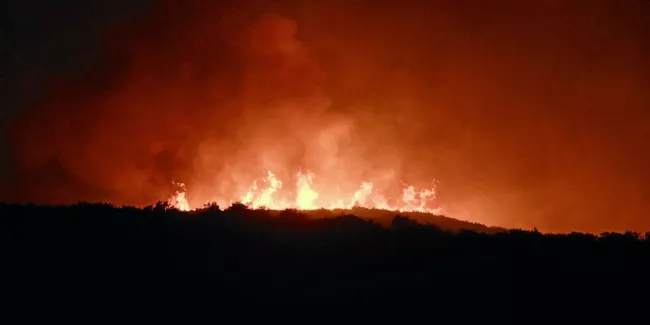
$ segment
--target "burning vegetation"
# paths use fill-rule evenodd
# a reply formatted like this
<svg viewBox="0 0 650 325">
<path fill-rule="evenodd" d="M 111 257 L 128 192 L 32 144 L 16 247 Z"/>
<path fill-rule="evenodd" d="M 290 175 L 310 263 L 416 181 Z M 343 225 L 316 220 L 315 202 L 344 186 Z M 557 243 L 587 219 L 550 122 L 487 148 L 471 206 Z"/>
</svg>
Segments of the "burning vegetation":
<svg viewBox="0 0 650 325">
<path fill-rule="evenodd" d="M 212 201 L 224 206 L 241 201 L 252 207 L 311 209 L 361 207 L 434 213 L 485 224 L 550 231 L 646 230 L 650 225 L 647 215 L 650 175 L 647 171 L 649 80 L 647 62 L 646 1 L 481 1 L 383 2 L 359 0 L 343 1 L 251 1 L 163 0 L 127 20 L 108 25 L 101 37 L 101 53 L 83 73 L 51 79 L 43 94 L 18 113 L 9 130 L 11 170 L 0 188 L 0 201 L 69 204 L 81 201 L 142 206 L 165 199 L 182 210 L 194 209 Z"/>
</svg>

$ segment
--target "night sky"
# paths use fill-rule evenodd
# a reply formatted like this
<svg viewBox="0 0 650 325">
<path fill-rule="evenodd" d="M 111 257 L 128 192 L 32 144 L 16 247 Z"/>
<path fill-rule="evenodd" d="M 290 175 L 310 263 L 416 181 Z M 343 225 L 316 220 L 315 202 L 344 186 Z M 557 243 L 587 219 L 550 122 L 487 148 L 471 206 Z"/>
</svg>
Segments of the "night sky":
<svg viewBox="0 0 650 325">
<path fill-rule="evenodd" d="M 146 10 L 152 3 L 148 0 L 96 0 L 92 1 L 74 0 L 8 0 L 6 5 L 8 9 L 2 17 L 2 27 L 0 35 L 0 54 L 2 58 L 1 92 L 0 117 L 2 132 L 0 139 L 0 161 L 3 167 L 0 172 L 3 178 L 10 174 L 6 130 L 11 123 L 30 102 L 41 97 L 45 91 L 49 82 L 55 78 L 79 76 L 96 63 L 101 55 L 101 34 L 104 29 L 132 18 Z"/>
<path fill-rule="evenodd" d="M 8 14 L 3 20 L 0 48 L 2 57 L 0 117 L 2 121 L 0 201 L 70 203 L 82 200 L 140 205 L 166 199 L 174 190 L 172 180 L 186 183 L 190 200 L 204 200 L 208 192 L 227 192 L 251 174 L 266 168 L 288 173 L 307 167 L 333 184 L 367 179 L 422 184 L 438 179 L 438 201 L 451 216 L 493 225 L 556 231 L 650 230 L 650 152 L 650 2 L 642 0 L 353 1 L 331 0 L 303 1 L 72 1 L 10 0 Z"/>
</svg>

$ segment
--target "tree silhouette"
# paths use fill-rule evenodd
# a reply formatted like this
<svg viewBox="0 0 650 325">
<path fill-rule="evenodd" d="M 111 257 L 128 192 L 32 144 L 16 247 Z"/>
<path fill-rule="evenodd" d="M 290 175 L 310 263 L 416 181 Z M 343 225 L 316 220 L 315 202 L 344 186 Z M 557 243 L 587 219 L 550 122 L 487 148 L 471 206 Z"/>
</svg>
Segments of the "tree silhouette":
<svg viewBox="0 0 650 325">
<path fill-rule="evenodd" d="M 317 210 L 318 218 L 310 217 L 309 211 L 252 209 L 241 203 L 234 204 L 223 211 L 214 203 L 192 212 L 182 212 L 172 208 L 164 201 L 141 209 L 103 204 L 81 203 L 69 206 L 14 205 L 0 203 L 0 253 L 3 258 L 3 272 L 6 279 L 33 281 L 33 271 L 67 283 L 116 279 L 124 283 L 144 281 L 150 277 L 163 278 L 158 283 L 163 286 L 173 281 L 203 280 L 202 285 L 215 285 L 214 293 L 227 300 L 264 301 L 274 300 L 293 303 L 310 302 L 352 301 L 363 298 L 378 302 L 393 296 L 413 297 L 430 292 L 439 292 L 446 283 L 455 286 L 477 279 L 492 282 L 525 281 L 562 273 L 566 281 L 579 281 L 573 274 L 605 273 L 604 279 L 645 279 L 650 263 L 650 232 L 642 236 L 634 232 L 593 234 L 544 234 L 535 229 L 531 231 L 516 229 L 498 232 L 468 223 L 468 229 L 454 230 L 434 224 L 421 224 L 403 215 L 394 215 L 388 227 L 343 211 L 325 216 Z"/>
</svg>

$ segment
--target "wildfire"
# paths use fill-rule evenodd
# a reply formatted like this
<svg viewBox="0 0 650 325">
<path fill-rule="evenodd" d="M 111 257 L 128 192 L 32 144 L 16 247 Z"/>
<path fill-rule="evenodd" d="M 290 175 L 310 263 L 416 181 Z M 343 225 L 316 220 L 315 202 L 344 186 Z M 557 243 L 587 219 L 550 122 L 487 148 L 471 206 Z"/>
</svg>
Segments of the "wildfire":
<svg viewBox="0 0 650 325">
<path fill-rule="evenodd" d="M 175 195 L 170 199 L 168 200 L 169 204 L 182 211 L 187 211 L 191 210 L 191 208 L 186 198 L 185 193 L 185 184 L 183 183 L 178 183 L 174 182 L 173 184 L 178 186 L 181 191 L 177 191 Z"/>
<path fill-rule="evenodd" d="M 347 195 L 336 193 L 320 193 L 313 187 L 314 174 L 309 172 L 301 172 L 296 175 L 295 191 L 283 191 L 283 182 L 271 171 L 267 171 L 266 176 L 253 181 L 244 193 L 234 199 L 221 199 L 211 200 L 221 206 L 229 206 L 237 202 L 245 204 L 253 209 L 264 208 L 275 210 L 293 209 L 304 210 L 329 209 L 350 209 L 354 207 L 360 207 L 405 212 L 419 212 L 437 214 L 441 214 L 441 207 L 429 207 L 436 197 L 435 180 L 432 188 L 417 190 L 412 186 L 408 185 L 403 188 L 401 198 L 388 198 L 375 190 L 372 182 L 362 182 L 356 191 Z M 167 201 L 174 207 L 183 211 L 188 211 L 197 208 L 191 206 L 187 200 L 185 185 L 181 183 L 175 183 L 179 188 L 175 195 Z"/>
</svg>

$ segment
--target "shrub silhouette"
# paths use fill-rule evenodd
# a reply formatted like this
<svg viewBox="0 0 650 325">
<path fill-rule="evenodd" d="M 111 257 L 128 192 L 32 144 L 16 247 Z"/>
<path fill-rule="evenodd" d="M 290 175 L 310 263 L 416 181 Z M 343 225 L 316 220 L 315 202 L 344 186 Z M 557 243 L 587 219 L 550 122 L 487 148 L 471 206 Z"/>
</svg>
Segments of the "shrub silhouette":
<svg viewBox="0 0 650 325">
<path fill-rule="evenodd" d="M 101 204 L 81 203 L 69 206 L 12 205 L 0 203 L 0 235 L 4 277 L 24 286 L 41 278 L 68 285 L 111 280 L 126 283 L 149 281 L 166 285 L 175 281 L 201 281 L 200 286 L 213 286 L 214 294 L 228 300 L 300 302 L 382 301 L 391 297 L 416 297 L 463 284 L 514 282 L 562 274 L 563 283 L 586 281 L 580 274 L 600 273 L 626 280 L 645 278 L 650 266 L 650 233 L 642 235 L 632 232 L 594 235 L 581 233 L 551 234 L 515 229 L 496 232 L 491 228 L 468 224 L 468 229 L 456 230 L 457 223 L 447 223 L 452 229 L 436 224 L 422 224 L 404 215 L 393 216 L 388 226 L 341 211 L 324 215 L 324 211 L 317 211 L 318 218 L 309 216 L 309 212 L 292 210 L 276 211 L 249 208 L 240 202 L 222 210 L 214 203 L 192 212 L 177 211 L 162 201 L 142 209 Z"/>
</svg>

